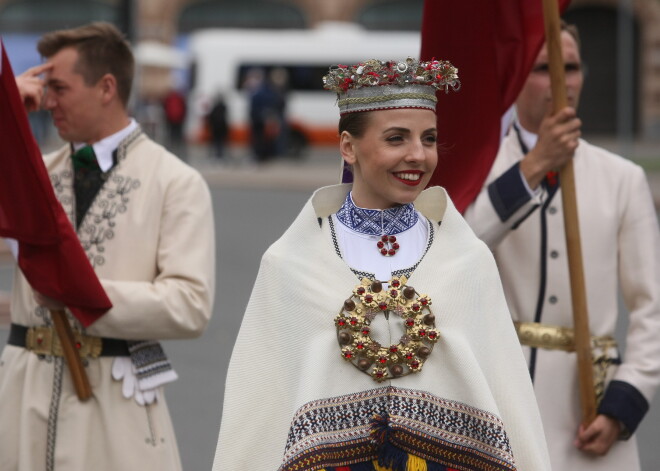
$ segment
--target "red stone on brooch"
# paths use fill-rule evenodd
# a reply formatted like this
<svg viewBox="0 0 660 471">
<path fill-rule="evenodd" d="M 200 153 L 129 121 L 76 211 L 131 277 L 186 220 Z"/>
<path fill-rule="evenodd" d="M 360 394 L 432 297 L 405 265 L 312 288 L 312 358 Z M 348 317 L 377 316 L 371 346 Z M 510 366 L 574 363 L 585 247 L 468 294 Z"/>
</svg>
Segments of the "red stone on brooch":
<svg viewBox="0 0 660 471">
<path fill-rule="evenodd" d="M 383 235 L 377 243 L 377 247 L 383 256 L 394 256 L 400 247 L 395 236 Z"/>
</svg>

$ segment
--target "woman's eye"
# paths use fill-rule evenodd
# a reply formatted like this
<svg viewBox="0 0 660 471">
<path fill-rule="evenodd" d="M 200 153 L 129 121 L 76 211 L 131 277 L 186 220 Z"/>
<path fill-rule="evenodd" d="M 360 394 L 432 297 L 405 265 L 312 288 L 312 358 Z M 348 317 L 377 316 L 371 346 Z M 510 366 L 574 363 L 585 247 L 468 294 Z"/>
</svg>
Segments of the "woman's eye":
<svg viewBox="0 0 660 471">
<path fill-rule="evenodd" d="M 391 136 L 386 139 L 389 142 L 398 142 L 403 141 L 403 137 L 399 135 L 394 135 L 396 136 Z"/>
<path fill-rule="evenodd" d="M 581 69 L 581 65 L 578 63 L 566 63 L 565 66 L 565 72 L 569 73 L 572 72 L 579 72 Z"/>
<path fill-rule="evenodd" d="M 434 135 L 428 135 L 423 138 L 424 142 L 431 143 L 436 143 L 437 139 L 438 138 Z"/>
</svg>

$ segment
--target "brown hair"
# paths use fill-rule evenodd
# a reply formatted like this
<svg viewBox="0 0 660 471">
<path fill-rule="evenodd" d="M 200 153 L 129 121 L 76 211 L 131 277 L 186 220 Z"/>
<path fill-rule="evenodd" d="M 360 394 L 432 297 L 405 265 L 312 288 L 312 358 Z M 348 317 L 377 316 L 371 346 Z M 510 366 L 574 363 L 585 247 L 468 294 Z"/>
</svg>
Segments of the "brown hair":
<svg viewBox="0 0 660 471">
<path fill-rule="evenodd" d="M 341 116 L 339 121 L 338 128 L 340 134 L 344 131 L 346 131 L 353 136 L 358 138 L 362 137 L 366 130 L 371 112 L 368 111 L 364 112 L 360 112 L 348 113 Z"/>
<path fill-rule="evenodd" d="M 126 107 L 130 96 L 134 72 L 134 58 L 129 44 L 121 33 L 114 25 L 104 22 L 95 22 L 73 29 L 60 30 L 45 34 L 38 42 L 37 49 L 43 57 L 50 58 L 63 49 L 72 47 L 77 50 L 79 57 L 74 70 L 83 76 L 86 85 L 90 86 L 95 84 L 107 73 L 112 74 L 117 82 L 117 93 L 122 102 Z"/>
<path fill-rule="evenodd" d="M 570 34 L 570 35 L 575 41 L 580 50 L 581 43 L 578 29 L 576 25 L 567 23 L 563 18 L 560 23 L 560 31 L 565 31 Z"/>
</svg>

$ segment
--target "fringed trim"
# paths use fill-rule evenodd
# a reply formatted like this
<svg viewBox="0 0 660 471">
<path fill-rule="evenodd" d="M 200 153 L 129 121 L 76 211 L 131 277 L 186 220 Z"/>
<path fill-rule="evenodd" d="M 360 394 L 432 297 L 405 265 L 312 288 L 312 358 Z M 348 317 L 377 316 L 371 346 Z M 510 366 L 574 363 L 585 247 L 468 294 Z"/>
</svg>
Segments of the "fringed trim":
<svg viewBox="0 0 660 471">
<path fill-rule="evenodd" d="M 414 455 L 408 454 L 407 471 L 427 471 L 427 461 Z"/>
<path fill-rule="evenodd" d="M 407 454 L 405 467 L 405 471 L 428 471 L 427 465 L 427 461 L 423 459 L 413 455 Z M 380 466 L 378 462 L 374 459 L 373 464 L 375 471 L 394 471 L 394 469 L 390 467 L 384 467 Z"/>
<path fill-rule="evenodd" d="M 443 465 L 425 460 L 414 455 L 407 454 L 407 460 L 404 468 L 400 471 L 458 471 L 452 468 L 448 468 Z M 391 467 L 380 466 L 377 460 L 367 462 L 354 464 L 347 467 L 324 468 L 317 471 L 398 471 Z"/>
<path fill-rule="evenodd" d="M 378 448 L 378 458 L 374 462 L 375 471 L 416 471 L 418 470 L 408 469 L 408 453 L 392 445 L 390 438 L 390 434 L 392 430 L 389 426 L 389 414 L 380 415 L 376 414 L 371 421 L 371 436 Z"/>
<path fill-rule="evenodd" d="M 371 422 L 371 438 L 378 448 L 378 456 L 376 460 L 353 464 L 347 467 L 324 468 L 317 471 L 457 471 L 452 468 L 448 468 L 444 465 L 428 461 L 415 455 L 408 453 L 392 444 L 390 440 L 390 435 L 393 431 L 389 425 L 389 415 L 373 415 Z"/>
<path fill-rule="evenodd" d="M 402 450 L 391 443 L 390 436 L 392 430 L 389 424 L 389 417 L 386 413 L 385 415 L 374 415 L 371 422 L 371 436 L 378 447 L 378 459 L 373 461 L 373 467 L 375 471 L 452 471 L 443 465 L 431 462 Z M 352 466 L 350 471 L 355 471 Z"/>
</svg>

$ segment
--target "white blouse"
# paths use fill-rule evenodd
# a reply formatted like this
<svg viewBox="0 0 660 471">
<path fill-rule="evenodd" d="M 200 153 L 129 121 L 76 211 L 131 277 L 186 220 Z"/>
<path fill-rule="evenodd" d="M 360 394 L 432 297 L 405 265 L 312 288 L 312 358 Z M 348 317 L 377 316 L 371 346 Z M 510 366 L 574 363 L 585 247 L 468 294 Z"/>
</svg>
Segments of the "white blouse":
<svg viewBox="0 0 660 471">
<path fill-rule="evenodd" d="M 394 271 L 409 269 L 419 262 L 428 247 L 429 232 L 428 221 L 422 214 L 417 211 L 418 217 L 417 223 L 407 230 L 395 235 L 400 248 L 393 256 L 382 256 L 377 244 L 380 239 L 380 235 L 369 235 L 358 232 L 341 223 L 334 214 L 332 216 L 341 255 L 347 264 L 354 270 L 373 274 L 381 281 L 389 281 Z"/>
</svg>

